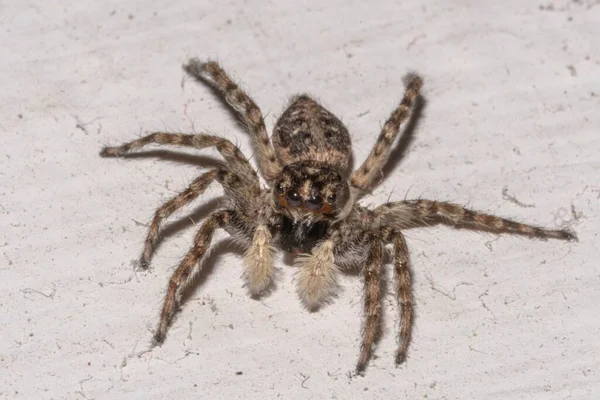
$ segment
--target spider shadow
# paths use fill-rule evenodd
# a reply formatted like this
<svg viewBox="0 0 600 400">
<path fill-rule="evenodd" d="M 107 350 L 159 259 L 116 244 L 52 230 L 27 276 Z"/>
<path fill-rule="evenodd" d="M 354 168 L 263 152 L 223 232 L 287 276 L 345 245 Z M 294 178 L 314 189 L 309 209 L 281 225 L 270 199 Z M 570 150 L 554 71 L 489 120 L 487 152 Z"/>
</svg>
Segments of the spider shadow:
<svg viewBox="0 0 600 400">
<path fill-rule="evenodd" d="M 406 154 L 410 145 L 414 139 L 414 135 L 421 119 L 423 113 L 428 103 L 420 93 L 415 100 L 414 108 L 408 121 L 402 133 L 396 146 L 392 149 L 388 161 L 382 169 L 383 177 L 382 182 L 395 169 Z"/>
</svg>

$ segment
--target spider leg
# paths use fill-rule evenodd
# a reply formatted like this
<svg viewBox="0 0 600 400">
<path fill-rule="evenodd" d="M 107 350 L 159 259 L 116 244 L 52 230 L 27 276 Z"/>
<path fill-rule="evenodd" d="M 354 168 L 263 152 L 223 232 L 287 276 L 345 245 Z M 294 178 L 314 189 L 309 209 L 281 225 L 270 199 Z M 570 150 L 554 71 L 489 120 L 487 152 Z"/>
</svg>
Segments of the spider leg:
<svg viewBox="0 0 600 400">
<path fill-rule="evenodd" d="M 163 306 L 157 331 L 154 336 L 154 343 L 159 344 L 164 341 L 168 327 L 180 303 L 183 290 L 192 282 L 201 270 L 201 266 L 200 261 L 206 253 L 211 243 L 214 232 L 219 228 L 227 228 L 231 223 L 236 214 L 232 211 L 226 210 L 222 210 L 214 213 L 204 221 L 201 227 L 195 236 L 193 245 L 183 259 L 171 277 L 169 283 Z"/>
<path fill-rule="evenodd" d="M 388 159 L 394 142 L 398 135 L 401 124 L 408 119 L 418 96 L 423 82 L 419 76 L 410 74 L 407 78 L 407 86 L 403 97 L 399 105 L 392 113 L 385 123 L 377 140 L 373 148 L 367 158 L 359 168 L 352 173 L 350 181 L 352 186 L 362 192 L 366 192 L 373 186 L 378 183 L 381 175 L 381 171 Z"/>
<path fill-rule="evenodd" d="M 171 199 L 157 209 L 151 222 L 145 242 L 145 246 L 139 261 L 140 267 L 147 268 L 149 264 L 155 244 L 158 238 L 159 228 L 162 221 L 167 218 L 177 210 L 188 204 L 197 198 L 213 182 L 219 171 L 216 168 L 205 173 L 197 178 L 190 184 L 188 188 Z"/>
<path fill-rule="evenodd" d="M 263 116 L 260 109 L 249 95 L 242 90 L 227 74 L 218 63 L 213 61 L 203 62 L 193 57 L 183 68 L 192 77 L 200 81 L 207 81 L 217 88 L 224 96 L 226 100 L 241 117 L 247 128 L 252 138 L 253 144 L 258 153 L 258 161 L 260 170 L 266 180 L 271 183 L 282 169 L 276 158 L 274 149 L 270 141 L 265 125 Z"/>
<path fill-rule="evenodd" d="M 382 244 L 378 238 L 374 238 L 370 248 L 367 263 L 364 269 L 364 286 L 365 294 L 364 301 L 365 323 L 363 333 L 363 339 L 359 359 L 356 370 L 358 374 L 362 374 L 365 370 L 367 363 L 371 356 L 373 345 L 377 341 L 381 331 L 381 289 L 382 267 Z"/>
<path fill-rule="evenodd" d="M 402 363 L 406 358 L 407 350 L 410 342 L 412 329 L 413 317 L 412 287 L 410 266 L 409 253 L 408 247 L 404 235 L 399 231 L 394 231 L 392 239 L 394 250 L 394 263 L 396 291 L 398 298 L 398 302 L 401 309 L 401 316 L 399 340 L 399 347 L 396 356 L 396 364 Z"/>
<path fill-rule="evenodd" d="M 259 187 L 258 176 L 248 161 L 244 157 L 239 148 L 228 140 L 217 136 L 202 134 L 186 134 L 176 133 L 156 132 L 149 135 L 116 147 L 104 147 L 100 154 L 103 157 L 122 157 L 134 150 L 137 150 L 143 147 L 151 144 L 170 145 L 176 145 L 201 149 L 209 147 L 215 147 L 221 154 L 226 161 L 229 168 L 236 171 L 238 175 L 244 178 L 250 185 Z"/>
<path fill-rule="evenodd" d="M 455 227 L 497 233 L 504 233 L 515 234 L 542 239 L 556 239 L 572 241 L 577 239 L 576 234 L 569 230 L 552 230 L 518 222 L 504 218 L 471 210 L 453 203 L 419 199 L 389 203 L 378 207 L 374 210 L 381 222 L 396 229 L 404 229 L 419 226 L 426 226 L 441 223 Z"/>
<path fill-rule="evenodd" d="M 297 257 L 295 264 L 299 269 L 299 274 L 297 282 L 297 291 L 301 300 L 309 310 L 313 310 L 317 308 L 326 301 L 328 297 L 332 295 L 337 285 L 337 277 L 339 269 L 334 262 L 334 256 L 335 238 L 329 238 L 321 243 L 313 249 L 311 254 L 303 254 Z"/>
</svg>

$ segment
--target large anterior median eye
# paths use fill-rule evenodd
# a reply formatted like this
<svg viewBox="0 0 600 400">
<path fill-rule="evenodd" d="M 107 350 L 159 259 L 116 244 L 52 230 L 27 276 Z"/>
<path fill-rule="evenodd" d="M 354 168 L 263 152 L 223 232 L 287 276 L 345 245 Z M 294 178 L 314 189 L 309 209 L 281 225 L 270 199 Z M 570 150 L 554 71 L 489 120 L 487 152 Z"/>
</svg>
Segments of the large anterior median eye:
<svg viewBox="0 0 600 400">
<path fill-rule="evenodd" d="M 288 192 L 286 196 L 286 200 L 289 206 L 295 208 L 299 207 L 302 203 L 302 197 L 295 191 L 292 190 Z"/>
<path fill-rule="evenodd" d="M 318 210 L 322 207 L 323 203 L 323 201 L 322 197 L 318 196 L 312 196 L 308 199 L 306 200 L 305 204 L 306 208 L 310 209 L 311 210 Z"/>
</svg>

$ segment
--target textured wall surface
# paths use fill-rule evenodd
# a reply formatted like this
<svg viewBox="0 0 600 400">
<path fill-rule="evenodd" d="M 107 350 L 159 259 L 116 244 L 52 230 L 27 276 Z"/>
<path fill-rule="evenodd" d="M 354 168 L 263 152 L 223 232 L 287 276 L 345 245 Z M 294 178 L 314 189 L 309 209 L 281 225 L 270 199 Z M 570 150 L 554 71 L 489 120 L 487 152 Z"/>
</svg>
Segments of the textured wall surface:
<svg viewBox="0 0 600 400">
<path fill-rule="evenodd" d="M 0 5 L 0 399 L 274 398 L 597 399 L 600 389 L 599 249 L 600 195 L 600 5 L 597 1 L 445 1 L 311 1 L 307 2 L 173 1 L 10 1 Z M 579 243 L 534 240 L 438 227 L 406 231 L 413 261 L 416 319 L 408 361 L 397 369 L 393 364 L 399 315 L 391 285 L 384 303 L 386 328 L 365 377 L 352 375 L 359 351 L 362 309 L 362 284 L 360 276 L 344 275 L 337 300 L 315 314 L 304 310 L 295 292 L 294 267 L 279 255 L 276 291 L 258 300 L 251 299 L 241 279 L 241 253 L 221 234 L 198 285 L 186 300 L 162 347 L 148 349 L 170 274 L 189 246 L 198 223 L 215 205 L 221 190 L 214 184 L 201 199 L 169 220 L 149 273 L 134 269 L 153 210 L 178 192 L 219 157 L 214 150 L 160 152 L 125 160 L 99 158 L 101 146 L 118 144 L 155 130 L 212 132 L 234 140 L 249 157 L 253 154 L 248 137 L 210 89 L 185 78 L 180 65 L 192 56 L 219 59 L 264 109 L 269 129 L 293 93 L 310 92 L 346 123 L 353 137 L 355 165 L 364 160 L 383 122 L 403 94 L 402 77 L 410 70 L 424 75 L 426 104 L 416 129 L 386 171 L 387 179 L 361 203 L 373 206 L 388 200 L 420 197 L 454 201 L 477 209 L 549 227 L 569 227 L 579 234 Z"/>
</svg>

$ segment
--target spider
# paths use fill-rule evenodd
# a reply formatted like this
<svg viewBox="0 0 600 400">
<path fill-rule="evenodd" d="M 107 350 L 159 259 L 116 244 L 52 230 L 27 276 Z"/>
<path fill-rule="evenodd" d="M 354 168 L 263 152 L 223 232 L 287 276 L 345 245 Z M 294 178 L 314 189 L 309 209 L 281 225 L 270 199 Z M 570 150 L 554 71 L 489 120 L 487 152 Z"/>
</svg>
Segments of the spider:
<svg viewBox="0 0 600 400">
<path fill-rule="evenodd" d="M 440 223 L 453 227 L 521 235 L 534 238 L 576 240 L 575 232 L 545 229 L 474 211 L 452 203 L 421 199 L 390 202 L 371 209 L 358 204 L 358 200 L 378 184 L 401 125 L 409 119 L 420 98 L 422 79 L 414 74 L 407 75 L 405 92 L 401 101 L 384 124 L 374 146 L 361 166 L 348 172 L 352 148 L 348 130 L 338 118 L 305 93 L 294 97 L 274 126 L 271 142 L 261 111 L 249 95 L 234 82 L 217 62 L 192 59 L 182 68 L 194 79 L 211 84 L 241 118 L 247 129 L 257 154 L 258 167 L 268 187 L 262 188 L 257 173 L 237 147 L 227 139 L 211 135 L 157 132 L 117 147 L 105 147 L 101 152 L 102 157 L 119 157 L 150 144 L 186 146 L 198 149 L 215 147 L 224 159 L 223 166 L 209 170 L 192 181 L 189 187 L 157 209 L 151 222 L 140 261 L 140 267 L 148 268 L 162 221 L 201 195 L 212 182 L 217 181 L 223 187 L 225 204 L 205 219 L 194 237 L 193 244 L 170 278 L 158 326 L 153 338 L 155 344 L 162 343 L 185 290 L 201 272 L 201 262 L 210 247 L 216 229 L 223 229 L 245 247 L 243 279 L 252 294 L 258 295 L 272 284 L 274 252 L 277 248 L 293 254 L 298 271 L 296 282 L 298 296 L 309 310 L 315 310 L 331 299 L 337 286 L 337 278 L 342 269 L 357 268 L 364 278 L 364 324 L 360 352 L 356 369 L 359 374 L 364 372 L 382 328 L 381 315 L 384 246 L 391 245 L 395 279 L 394 287 L 400 308 L 400 326 L 395 361 L 398 365 L 405 360 L 410 340 L 413 321 L 413 305 L 409 253 L 403 230 Z"/>
</svg>

